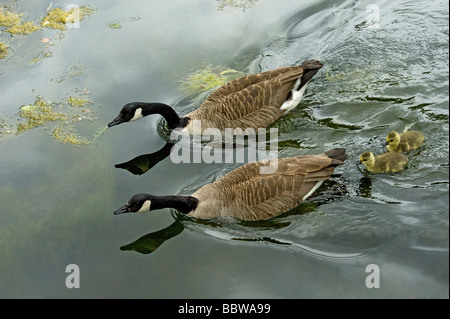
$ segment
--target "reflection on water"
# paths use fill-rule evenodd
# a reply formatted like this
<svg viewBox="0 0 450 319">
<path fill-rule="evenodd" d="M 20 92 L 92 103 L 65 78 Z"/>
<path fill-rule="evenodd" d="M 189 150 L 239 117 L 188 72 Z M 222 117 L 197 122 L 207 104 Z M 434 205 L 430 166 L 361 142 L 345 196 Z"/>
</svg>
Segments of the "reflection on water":
<svg viewBox="0 0 450 319">
<path fill-rule="evenodd" d="M 149 171 L 153 167 L 161 161 L 168 157 L 171 151 L 174 144 L 168 141 L 161 149 L 156 152 L 148 154 L 141 155 L 134 158 L 130 161 L 115 165 L 116 168 L 120 168 L 128 170 L 131 173 L 135 175 L 142 175 Z"/>
<path fill-rule="evenodd" d="M 125 251 L 134 251 L 138 252 L 142 254 L 149 254 L 153 252 L 157 249 L 166 241 L 171 238 L 176 236 L 181 233 L 185 229 L 182 223 L 176 220 L 173 224 L 159 231 L 151 233 L 141 237 L 132 243 L 120 247 L 120 250 Z"/>
<path fill-rule="evenodd" d="M 373 197 L 372 196 L 372 182 L 371 178 L 367 177 L 362 177 L 359 182 L 359 186 L 358 191 L 359 196 L 369 198 Z"/>
<path fill-rule="evenodd" d="M 0 43 L 7 45 L 9 55 L 0 61 L 0 202 L 1 297 L 56 297 L 241 298 L 355 298 L 448 298 L 449 191 L 448 104 L 448 66 L 449 50 L 448 1 L 359 1 L 349 0 L 300 2 L 286 1 L 217 1 L 131 2 L 90 0 L 90 4 L 98 10 L 77 29 L 59 31 L 47 29 L 12 38 L 0 32 Z M 29 104 L 40 94 L 66 108 L 75 107 L 66 103 L 76 88 L 88 91 L 96 106 L 93 121 L 77 121 L 76 134 L 92 136 L 129 101 L 165 102 L 182 115 L 196 109 L 211 91 L 184 96 L 179 83 L 204 65 L 221 66 L 248 74 L 296 64 L 310 58 L 319 58 L 325 65 L 309 85 L 305 98 L 296 110 L 273 125 L 279 129 L 279 157 L 314 154 L 336 147 L 346 147 L 349 160 L 338 170 L 339 176 L 320 191 L 318 196 L 289 213 L 269 221 L 249 223 L 225 219 L 206 221 L 193 220 L 172 212 L 115 218 L 110 212 L 133 193 L 189 194 L 241 164 L 179 164 L 166 160 L 169 143 L 152 155 L 146 152 L 159 148 L 165 125 L 155 117 L 96 137 L 95 142 L 80 148 L 54 141 L 44 127 L 36 127 L 18 136 L 11 134 L 18 123 L 20 106 Z M 407 169 L 397 174 L 367 174 L 357 161 L 362 151 L 384 152 L 385 135 L 412 123 L 428 137 L 423 148 L 411 155 Z M 25 18 L 39 24 L 48 5 L 33 1 L 7 1 L 9 11 L 26 12 Z M 64 285 L 64 268 L 69 264 L 79 264 L 82 273 L 81 290 L 67 290 Z M 382 289 L 365 288 L 365 266 L 374 263 L 380 266 Z M 111 167 L 123 154 L 145 154 L 118 166 L 135 175 Z M 370 4 L 379 7 L 380 21 L 374 25 L 367 8 Z M 234 3 L 248 5 L 245 10 L 233 7 Z M 162 229 L 147 235 L 152 228 Z M 112 29 L 112 21 L 121 26 Z M 131 249 L 139 254 L 122 252 Z"/>
<path fill-rule="evenodd" d="M 345 193 L 345 185 L 336 181 L 327 180 L 319 189 L 316 193 L 311 196 L 309 201 L 294 209 L 275 218 L 259 221 L 242 221 L 227 217 L 207 220 L 192 218 L 185 215 L 175 210 L 171 210 L 172 214 L 176 221 L 170 226 L 155 232 L 150 233 L 127 245 L 121 247 L 120 249 L 124 251 L 128 251 L 132 250 L 144 254 L 148 254 L 155 251 L 164 242 L 178 235 L 186 228 L 214 239 L 273 244 L 273 245 L 290 246 L 293 250 L 307 251 L 316 256 L 322 258 L 347 258 L 361 256 L 358 254 L 341 254 L 323 251 L 312 253 L 315 249 L 301 244 L 290 239 L 283 239 L 283 233 L 290 233 L 289 229 L 293 230 L 292 222 L 285 219 L 290 216 L 300 216 L 317 210 L 320 205 L 331 201 L 335 201 Z"/>
</svg>

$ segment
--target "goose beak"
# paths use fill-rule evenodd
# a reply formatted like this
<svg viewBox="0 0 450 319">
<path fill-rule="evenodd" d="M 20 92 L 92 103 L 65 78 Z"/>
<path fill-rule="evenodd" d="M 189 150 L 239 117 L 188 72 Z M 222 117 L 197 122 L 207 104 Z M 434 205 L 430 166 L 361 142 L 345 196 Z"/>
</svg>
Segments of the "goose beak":
<svg viewBox="0 0 450 319">
<path fill-rule="evenodd" d="M 120 115 L 116 117 L 113 121 L 108 124 L 108 127 L 112 127 L 122 123 L 124 122 L 121 116 L 122 115 Z"/>
<path fill-rule="evenodd" d="M 115 211 L 114 210 L 114 215 L 117 215 L 126 213 L 130 212 L 128 211 L 128 207 L 129 206 L 125 205 L 121 207 Z"/>
</svg>

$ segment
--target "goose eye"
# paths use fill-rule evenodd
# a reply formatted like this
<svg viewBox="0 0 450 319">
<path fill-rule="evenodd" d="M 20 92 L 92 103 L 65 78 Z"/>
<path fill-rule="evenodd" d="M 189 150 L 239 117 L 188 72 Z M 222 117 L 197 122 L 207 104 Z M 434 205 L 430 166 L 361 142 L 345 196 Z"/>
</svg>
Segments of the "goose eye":
<svg viewBox="0 0 450 319">
<path fill-rule="evenodd" d="M 139 202 L 132 204 L 129 208 L 129 210 L 136 211 L 138 211 L 139 210 L 143 203 Z"/>
</svg>

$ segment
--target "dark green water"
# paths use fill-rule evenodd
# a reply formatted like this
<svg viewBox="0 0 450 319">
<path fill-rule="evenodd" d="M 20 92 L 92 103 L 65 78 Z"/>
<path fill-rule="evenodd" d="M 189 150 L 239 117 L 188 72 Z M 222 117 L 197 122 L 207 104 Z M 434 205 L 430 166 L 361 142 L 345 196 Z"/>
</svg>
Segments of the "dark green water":
<svg viewBox="0 0 450 319">
<path fill-rule="evenodd" d="M 0 61 L 0 124 L 17 125 L 19 106 L 34 103 L 37 94 L 51 101 L 62 101 L 76 89 L 89 91 L 95 117 L 76 126 L 81 136 L 92 137 L 116 116 L 122 106 L 130 101 L 157 101 L 175 105 L 181 115 L 199 106 L 202 94 L 187 96 L 181 88 L 181 80 L 206 65 L 222 66 L 250 74 L 319 57 L 325 67 L 314 77 L 299 108 L 272 126 L 280 130 L 279 157 L 320 153 L 334 147 L 346 147 L 349 158 L 317 196 L 290 213 L 266 222 L 248 223 L 226 220 L 203 222 L 186 219 L 167 209 L 146 214 L 113 216 L 113 210 L 124 204 L 134 193 L 188 194 L 240 164 L 174 164 L 167 157 L 143 174 L 142 162 L 135 173 L 113 166 L 161 149 L 166 142 L 156 133 L 160 119 L 156 116 L 107 130 L 91 144 L 78 147 L 57 142 L 49 134 L 53 126 L 35 128 L 19 135 L 0 133 L 0 297 L 9 298 L 449 298 L 449 142 L 449 42 L 448 1 L 261 1 L 251 1 L 246 9 L 227 6 L 219 10 L 226 2 L 209 0 L 124 2 L 91 0 L 90 4 L 97 11 L 77 28 L 64 31 L 42 30 L 27 36 L 10 37 L 6 32 L 0 33 L 0 41 L 14 49 L 7 58 Z M 416 121 L 412 129 L 422 130 L 427 139 L 424 147 L 412 153 L 406 170 L 396 174 L 369 175 L 358 163 L 359 155 L 366 150 L 382 153 L 385 135 L 391 130 L 399 130 Z M 4 1 L 38 24 L 48 6 L 46 1 Z M 365 284 L 368 264 L 378 264 L 381 276 L 379 289 L 368 289 Z M 68 289 L 65 284 L 68 264 L 78 264 L 80 271 L 80 289 Z M 376 6 L 380 19 L 371 19 L 366 8 Z M 31 59 L 51 51 L 51 56 L 31 64 Z M 40 42 L 42 38 L 52 38 L 52 46 Z M 59 2 L 53 6 L 65 6 L 71 3 Z M 121 28 L 111 28 L 111 23 L 120 24 Z"/>
</svg>

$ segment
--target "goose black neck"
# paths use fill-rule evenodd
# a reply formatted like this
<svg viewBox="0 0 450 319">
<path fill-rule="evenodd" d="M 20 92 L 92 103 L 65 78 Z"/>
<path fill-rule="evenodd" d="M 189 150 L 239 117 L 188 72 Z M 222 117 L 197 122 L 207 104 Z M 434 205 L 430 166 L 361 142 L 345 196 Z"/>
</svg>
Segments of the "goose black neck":
<svg viewBox="0 0 450 319">
<path fill-rule="evenodd" d="M 153 210 L 167 208 L 172 208 L 176 209 L 182 213 L 187 214 L 197 208 L 199 202 L 197 198 L 190 196 L 152 196 L 151 203 L 151 209 Z"/>
<path fill-rule="evenodd" d="M 142 109 L 142 114 L 145 116 L 153 114 L 159 114 L 164 117 L 168 125 L 169 129 L 173 130 L 178 127 L 184 127 L 188 124 L 186 118 L 180 118 L 173 108 L 168 105 L 161 103 L 147 103 L 139 102 L 134 104 Z"/>
</svg>

